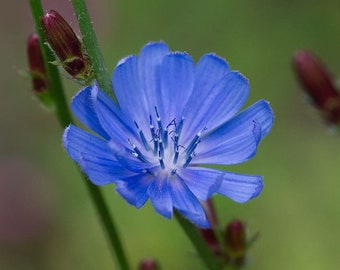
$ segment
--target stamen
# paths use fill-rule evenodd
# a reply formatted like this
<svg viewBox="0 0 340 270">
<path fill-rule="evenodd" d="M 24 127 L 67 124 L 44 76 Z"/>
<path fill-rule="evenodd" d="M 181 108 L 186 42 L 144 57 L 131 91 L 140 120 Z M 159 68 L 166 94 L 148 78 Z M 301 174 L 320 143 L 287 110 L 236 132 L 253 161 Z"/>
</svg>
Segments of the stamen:
<svg viewBox="0 0 340 270">
<path fill-rule="evenodd" d="M 165 148 L 167 147 L 168 143 L 168 130 L 169 129 L 165 128 L 163 134 L 163 140 Z"/>
<path fill-rule="evenodd" d="M 194 138 L 191 142 L 186 150 L 187 157 L 188 156 L 190 156 L 193 152 L 197 146 L 200 141 L 201 133 L 200 131 Z"/>
<path fill-rule="evenodd" d="M 157 123 L 159 131 L 160 138 L 163 140 L 164 140 L 164 132 L 163 127 L 160 116 L 159 117 L 158 111 L 156 106 L 155 109 L 155 110 L 157 118 Z"/>
<path fill-rule="evenodd" d="M 178 136 L 180 136 L 182 130 L 184 119 L 184 117 L 182 117 L 178 125 L 177 130 Z"/>
<path fill-rule="evenodd" d="M 144 146 L 146 151 L 149 151 L 150 149 L 150 147 L 146 139 L 142 130 L 140 130 L 139 133 Z"/>
<path fill-rule="evenodd" d="M 193 152 L 187 159 L 183 166 L 183 168 L 186 168 L 189 164 L 191 161 L 194 155 Z"/>
<path fill-rule="evenodd" d="M 148 162 L 148 160 L 146 158 L 141 152 L 136 145 L 132 143 L 130 139 L 128 139 L 129 144 L 131 145 L 134 151 L 133 154 L 134 156 L 143 162 Z"/>
<path fill-rule="evenodd" d="M 165 169 L 165 166 L 162 155 L 161 156 L 161 152 L 159 152 L 159 159 L 160 165 L 162 169 Z"/>
<path fill-rule="evenodd" d="M 175 134 L 173 139 L 174 143 L 174 150 L 177 151 L 178 151 L 178 146 L 180 134 L 182 129 L 183 125 L 184 118 L 182 117 L 177 127 L 176 122 L 174 122 L 175 128 Z"/>
<path fill-rule="evenodd" d="M 156 138 L 154 138 L 154 155 L 156 155 L 158 151 L 158 139 Z"/>
<path fill-rule="evenodd" d="M 144 146 L 146 151 L 149 151 L 150 149 L 150 147 L 145 137 L 143 132 L 139 127 L 136 121 L 134 121 L 134 122 L 136 126 L 139 131 L 139 134 Z"/>
<path fill-rule="evenodd" d="M 206 130 L 206 127 L 204 128 L 196 134 L 196 135 L 191 142 L 186 150 L 186 155 L 188 156 L 192 155 L 192 154 L 199 143 L 200 143 L 200 139 L 203 131 Z"/>
<path fill-rule="evenodd" d="M 176 122 L 174 118 L 166 127 L 164 130 L 163 135 L 163 140 L 165 148 L 168 146 L 168 139 L 169 135 L 173 132 L 173 130 L 169 132 L 169 127 L 173 126 L 173 124 L 176 128 Z"/>
<path fill-rule="evenodd" d="M 162 158 L 164 157 L 164 147 L 163 143 L 161 139 L 159 139 L 159 152 Z"/>
<path fill-rule="evenodd" d="M 151 115 L 150 116 L 150 127 L 151 135 L 152 139 L 155 139 L 156 138 L 155 127 L 154 127 Z"/>
<path fill-rule="evenodd" d="M 174 145 L 174 149 L 175 151 L 178 150 L 178 144 L 179 136 L 177 132 L 176 131 L 173 139 Z"/>
<path fill-rule="evenodd" d="M 177 146 L 175 152 L 175 153 L 173 161 L 173 164 L 176 165 L 179 155 L 179 150 Z"/>
</svg>

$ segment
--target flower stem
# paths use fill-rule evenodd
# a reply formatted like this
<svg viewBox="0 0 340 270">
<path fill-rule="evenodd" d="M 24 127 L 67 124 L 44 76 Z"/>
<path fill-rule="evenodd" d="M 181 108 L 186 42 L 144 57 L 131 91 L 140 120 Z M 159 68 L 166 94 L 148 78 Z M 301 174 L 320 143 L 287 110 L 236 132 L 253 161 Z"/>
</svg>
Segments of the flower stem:
<svg viewBox="0 0 340 270">
<path fill-rule="evenodd" d="M 200 234 L 199 233 L 196 227 L 182 216 L 179 212 L 175 211 L 175 216 L 177 220 L 188 237 L 191 241 L 199 255 L 199 256 L 203 261 L 204 262 L 208 269 L 215 270 L 221 270 L 221 268 L 217 262 L 211 251 L 204 241 Z"/>
<path fill-rule="evenodd" d="M 81 171 L 82 176 L 90 194 L 92 200 L 96 208 L 104 228 L 108 236 L 112 248 L 121 270 L 129 270 L 130 268 L 117 230 L 114 221 L 106 204 L 100 189 L 93 185 Z M 71 115 L 69 109 L 64 93 L 62 84 L 57 67 L 49 63 L 46 67 L 48 76 L 50 81 L 50 89 L 53 101 L 55 104 L 56 110 L 56 114 L 60 124 L 63 128 L 69 125 L 72 121 Z M 46 63 L 55 61 L 54 57 L 48 46 L 44 44 L 46 39 L 42 30 L 40 20 L 43 15 L 43 11 L 41 3 L 41 0 L 30 0 L 30 5 L 37 32 L 39 36 L 41 46 L 44 58 Z"/>
<path fill-rule="evenodd" d="M 107 206 L 100 190 L 89 181 L 86 175 L 82 173 L 83 178 L 86 180 L 87 186 L 92 199 L 95 203 L 96 207 L 102 222 L 110 241 L 113 254 L 114 254 L 121 270 L 128 270 L 130 269 L 126 255 L 124 251 L 122 243 L 120 239 L 119 234 L 114 224 L 114 220 L 110 214 Z"/>
<path fill-rule="evenodd" d="M 87 8 L 86 4 L 84 0 L 71 0 L 78 20 L 83 39 L 86 49 L 91 61 L 96 79 L 100 88 L 105 92 L 117 103 L 117 100 L 114 93 L 112 85 L 110 76 L 105 65 L 104 61 L 93 27 Z"/>
</svg>

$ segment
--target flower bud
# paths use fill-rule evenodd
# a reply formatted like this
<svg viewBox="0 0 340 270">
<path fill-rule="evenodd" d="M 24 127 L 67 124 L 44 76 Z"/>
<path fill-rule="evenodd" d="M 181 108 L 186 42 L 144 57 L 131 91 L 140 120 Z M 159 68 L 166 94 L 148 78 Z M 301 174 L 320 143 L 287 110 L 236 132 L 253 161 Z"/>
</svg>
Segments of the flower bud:
<svg viewBox="0 0 340 270">
<path fill-rule="evenodd" d="M 145 259 L 141 261 L 138 267 L 138 270 L 159 270 L 160 268 L 159 264 L 154 260 L 150 258 L 151 259 Z"/>
<path fill-rule="evenodd" d="M 318 107 L 327 121 L 334 124 L 340 124 L 340 95 L 335 86 L 332 78 L 326 68 L 320 60 L 310 52 L 302 50 L 297 52 L 293 58 L 293 67 L 300 83 L 304 90 L 311 98 L 316 107 Z"/>
<path fill-rule="evenodd" d="M 41 93 L 47 92 L 48 90 L 48 83 L 47 76 L 44 59 L 42 53 L 40 45 L 39 38 L 37 34 L 33 34 L 28 37 L 27 46 L 27 51 L 29 68 L 29 72 L 32 78 L 33 90 L 36 94 Z"/>
<path fill-rule="evenodd" d="M 92 70 L 87 54 L 84 51 L 82 44 L 70 26 L 65 20 L 58 12 L 52 10 L 42 17 L 41 22 L 43 30 L 46 36 L 48 42 L 50 46 L 60 61 L 65 70 L 75 79 L 86 80 L 91 76 Z"/>
<path fill-rule="evenodd" d="M 215 256 L 220 256 L 224 253 L 221 247 L 216 234 L 216 230 L 218 227 L 218 221 L 216 211 L 212 200 L 211 198 L 206 201 L 202 202 L 203 207 L 207 217 L 211 225 L 211 229 L 198 229 L 205 242 L 207 246 L 209 246 L 211 250 Z"/>
<path fill-rule="evenodd" d="M 241 221 L 237 220 L 232 220 L 228 225 L 225 232 L 225 243 L 229 259 L 229 263 L 236 265 L 241 265 L 244 263 L 245 255 L 246 255 L 247 243 L 246 235 L 245 226 Z"/>
<path fill-rule="evenodd" d="M 213 253 L 217 256 L 219 256 L 222 254 L 222 250 L 221 248 L 215 232 L 213 229 L 199 229 L 199 231 L 203 238 L 205 242 L 210 248 Z"/>
</svg>

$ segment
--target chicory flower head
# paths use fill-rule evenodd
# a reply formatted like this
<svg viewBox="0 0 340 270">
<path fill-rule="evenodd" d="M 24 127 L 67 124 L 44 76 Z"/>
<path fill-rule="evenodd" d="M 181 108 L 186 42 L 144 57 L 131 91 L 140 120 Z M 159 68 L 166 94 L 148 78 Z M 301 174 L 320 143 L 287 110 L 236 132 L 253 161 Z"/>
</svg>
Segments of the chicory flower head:
<svg viewBox="0 0 340 270">
<path fill-rule="evenodd" d="M 113 84 L 119 105 L 115 104 L 96 84 L 82 89 L 72 100 L 72 110 L 81 122 L 96 134 L 90 133 L 71 124 L 65 131 L 63 138 L 64 146 L 72 159 L 77 163 L 95 185 L 115 184 L 117 192 L 129 203 L 138 208 L 142 207 L 149 198 L 156 211 L 164 217 L 171 218 L 174 208 L 196 225 L 202 227 L 210 226 L 201 203 L 216 193 L 224 195 L 239 203 L 243 203 L 259 195 L 263 187 L 262 176 L 239 174 L 221 170 L 208 168 L 202 165 L 214 164 L 229 165 L 245 162 L 255 155 L 258 145 L 271 129 L 274 115 L 267 101 L 260 100 L 242 112 L 237 114 L 248 98 L 249 88 L 247 79 L 238 72 L 230 70 L 226 61 L 215 54 L 205 54 L 195 66 L 189 54 L 181 52 L 171 52 L 164 42 L 151 42 L 142 48 L 139 56 L 131 55 L 119 61 L 113 74 Z"/>
</svg>

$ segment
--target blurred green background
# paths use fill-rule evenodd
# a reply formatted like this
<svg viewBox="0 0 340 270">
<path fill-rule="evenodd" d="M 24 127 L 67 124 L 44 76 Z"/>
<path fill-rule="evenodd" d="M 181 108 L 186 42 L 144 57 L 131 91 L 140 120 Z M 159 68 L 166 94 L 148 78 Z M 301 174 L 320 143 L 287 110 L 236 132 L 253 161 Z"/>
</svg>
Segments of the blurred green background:
<svg viewBox="0 0 340 270">
<path fill-rule="evenodd" d="M 340 236 L 340 138 L 323 123 L 318 114 L 304 99 L 291 71 L 291 57 L 299 48 L 307 48 L 319 55 L 332 70 L 336 78 L 340 72 L 339 39 L 340 19 L 340 2 L 336 0 L 315 1 L 311 0 L 282 1 L 229 0 L 171 0 L 99 0 L 89 1 L 89 7 L 108 68 L 111 72 L 119 58 L 138 51 L 149 40 L 165 40 L 173 50 L 187 50 L 196 61 L 203 53 L 214 52 L 226 58 L 233 69 L 239 70 L 250 80 L 251 90 L 248 105 L 261 98 L 269 99 L 277 117 L 273 130 L 263 142 L 256 157 L 249 162 L 229 168 L 234 171 L 264 175 L 265 188 L 260 197 L 244 205 L 239 205 L 221 196 L 214 197 L 222 224 L 235 217 L 246 221 L 250 233 L 260 232 L 260 238 L 250 250 L 247 269 L 337 269 L 340 264 L 339 250 Z M 0 10 L 0 76 L 1 80 L 0 107 L 0 269 L 10 270 L 115 269 L 108 246 L 85 187 L 74 165 L 61 147 L 61 129 L 53 114 L 43 109 L 32 95 L 29 79 L 22 75 L 27 70 L 26 49 L 26 37 L 34 31 L 27 1 L 6 1 Z M 140 259 L 151 256 L 157 258 L 165 269 L 204 269 L 178 224 L 158 216 L 149 205 L 139 210 L 129 205 L 115 193 L 113 185 L 101 187 L 114 215 L 133 266 L 137 265 Z M 45 10 L 56 9 L 77 29 L 77 25 L 69 0 L 51 1 L 43 1 Z M 79 87 L 65 78 L 64 83 L 69 97 L 76 93 Z"/>
</svg>

